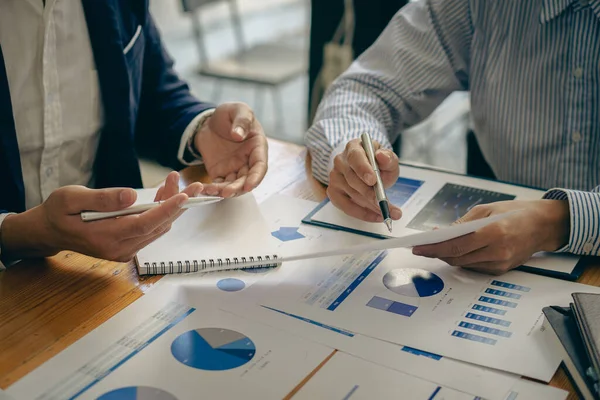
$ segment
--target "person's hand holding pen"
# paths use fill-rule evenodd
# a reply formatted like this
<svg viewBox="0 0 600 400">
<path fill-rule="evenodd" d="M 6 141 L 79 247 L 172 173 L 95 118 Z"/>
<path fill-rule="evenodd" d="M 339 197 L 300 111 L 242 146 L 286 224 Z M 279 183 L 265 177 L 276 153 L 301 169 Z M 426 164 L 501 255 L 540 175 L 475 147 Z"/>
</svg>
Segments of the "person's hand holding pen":
<svg viewBox="0 0 600 400">
<path fill-rule="evenodd" d="M 350 216 L 369 222 L 383 222 L 382 212 L 378 201 L 376 197 L 375 186 L 377 182 L 376 175 L 373 167 L 370 163 L 362 143 L 361 139 L 355 139 L 347 143 L 345 150 L 334 158 L 333 168 L 331 172 L 327 194 L 333 204 Z M 383 148 L 378 142 L 374 141 L 375 159 L 379 168 L 381 178 L 384 188 L 389 188 L 397 181 L 399 174 L 398 156 L 391 150 Z M 390 203 L 389 206 L 391 219 L 398 220 L 402 215 L 401 209 Z"/>
<path fill-rule="evenodd" d="M 13 259 L 19 259 L 23 257 L 43 257 L 53 255 L 62 250 L 69 250 L 95 257 L 109 260 L 125 262 L 131 260 L 139 250 L 169 231 L 173 222 L 184 212 L 182 208 L 189 197 L 196 197 L 202 193 L 203 185 L 197 181 L 180 192 L 179 187 L 179 174 L 173 171 L 167 178 L 163 187 L 158 190 L 155 200 L 164 202 L 159 206 L 139 214 L 88 222 L 82 221 L 80 213 L 87 210 L 107 212 L 125 209 L 135 202 L 137 195 L 135 190 L 128 188 L 91 189 L 81 186 L 65 186 L 53 192 L 45 202 L 38 206 L 19 214 L 8 215 L 2 226 L 2 236 L 3 254 Z"/>
</svg>

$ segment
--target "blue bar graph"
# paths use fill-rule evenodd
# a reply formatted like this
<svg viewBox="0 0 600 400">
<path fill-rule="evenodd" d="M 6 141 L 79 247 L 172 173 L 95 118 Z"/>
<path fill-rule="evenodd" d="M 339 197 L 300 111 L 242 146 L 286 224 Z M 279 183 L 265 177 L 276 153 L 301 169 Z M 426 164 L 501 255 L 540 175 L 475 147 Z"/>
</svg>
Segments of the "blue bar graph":
<svg viewBox="0 0 600 400">
<path fill-rule="evenodd" d="M 463 332 L 456 330 L 452 332 L 452 336 L 461 338 L 478 342 L 493 345 L 497 344 L 497 340 L 488 338 L 481 336 Z"/>
<path fill-rule="evenodd" d="M 512 323 L 509 321 L 504 320 L 485 316 L 469 312 L 469 313 L 466 314 L 466 318 L 472 319 L 476 320 L 493 324 L 500 325 L 505 327 L 509 327 Z"/>
<path fill-rule="evenodd" d="M 480 296 L 479 301 L 497 305 L 513 308 L 516 308 L 518 304 L 513 302 L 506 301 L 492 298 L 484 296 Z"/>
<path fill-rule="evenodd" d="M 473 305 L 472 309 L 479 311 L 496 314 L 499 315 L 505 315 L 507 311 L 491 307 L 483 306 L 478 304 L 474 304 L 476 305 Z"/>
<path fill-rule="evenodd" d="M 531 289 L 528 287 L 523 286 L 504 282 L 496 280 L 493 280 L 491 284 L 491 285 L 505 288 L 510 289 L 526 292 L 529 292 Z"/>
<path fill-rule="evenodd" d="M 492 294 L 498 296 L 507 297 L 515 299 L 520 299 L 522 295 L 501 290 L 493 289 L 489 288 L 487 289 L 486 289 L 485 293 Z"/>
<path fill-rule="evenodd" d="M 381 310 L 408 317 L 412 316 L 418 307 L 403 303 L 390 300 L 376 296 L 374 296 L 367 304 L 368 307 L 370 307 Z"/>
<path fill-rule="evenodd" d="M 508 338 L 512 336 L 512 333 L 507 331 L 502 330 L 481 325 L 471 323 L 462 321 L 459 324 L 460 327 L 474 330 L 481 332 L 495 335 Z"/>
</svg>

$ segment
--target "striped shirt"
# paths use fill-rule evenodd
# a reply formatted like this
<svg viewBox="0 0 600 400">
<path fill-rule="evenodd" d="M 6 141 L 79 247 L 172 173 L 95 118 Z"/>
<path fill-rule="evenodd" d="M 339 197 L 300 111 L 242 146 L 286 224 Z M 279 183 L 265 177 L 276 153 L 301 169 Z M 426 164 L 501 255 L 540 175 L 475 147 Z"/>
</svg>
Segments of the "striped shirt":
<svg viewBox="0 0 600 400">
<path fill-rule="evenodd" d="M 314 124 L 306 134 L 306 142 L 311 152 L 315 177 L 326 184 L 334 156 L 342 150 L 345 143 L 366 131 L 386 147 L 390 147 L 402 131 L 426 118 L 453 91 L 470 90 L 474 130 L 484 156 L 499 179 L 529 186 L 551 188 L 544 197 L 569 200 L 571 215 L 570 243 L 562 250 L 578 254 L 600 254 L 600 69 L 600 0 L 421 0 L 410 4 L 399 11 L 379 38 L 329 89 L 319 108 Z"/>
</svg>

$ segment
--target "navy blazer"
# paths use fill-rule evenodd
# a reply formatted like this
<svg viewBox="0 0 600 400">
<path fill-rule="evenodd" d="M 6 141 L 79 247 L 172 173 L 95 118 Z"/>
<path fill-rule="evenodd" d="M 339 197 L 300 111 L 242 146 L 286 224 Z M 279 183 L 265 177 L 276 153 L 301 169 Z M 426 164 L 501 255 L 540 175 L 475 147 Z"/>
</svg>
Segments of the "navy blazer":
<svg viewBox="0 0 600 400">
<path fill-rule="evenodd" d="M 163 47 L 159 33 L 148 11 L 148 0 L 82 0 L 95 61 L 98 73 L 104 110 L 104 122 L 94 166 L 96 187 L 141 187 L 142 183 L 137 154 L 154 159 L 164 165 L 179 170 L 182 166 L 176 158 L 182 134 L 194 117 L 213 106 L 199 101 L 190 94 L 188 86 L 180 80 L 173 68 L 173 63 Z M 21 212 L 25 210 L 25 200 L 22 171 L 7 77 L 0 43 L 0 211 Z M 134 37 L 139 26 L 142 30 L 130 50 L 124 55 L 124 49 Z"/>
</svg>

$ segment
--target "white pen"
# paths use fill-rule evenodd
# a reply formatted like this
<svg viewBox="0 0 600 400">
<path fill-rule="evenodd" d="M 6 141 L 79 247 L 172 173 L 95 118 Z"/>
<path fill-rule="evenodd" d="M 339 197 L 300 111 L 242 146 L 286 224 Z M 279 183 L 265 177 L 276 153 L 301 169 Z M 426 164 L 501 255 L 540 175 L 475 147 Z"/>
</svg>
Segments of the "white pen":
<svg viewBox="0 0 600 400">
<path fill-rule="evenodd" d="M 160 206 L 165 201 L 156 201 L 158 202 L 147 203 L 134 205 L 121 210 L 108 212 L 88 211 L 81 212 L 81 217 L 82 221 L 87 222 L 127 215 L 138 214 L 151 209 Z M 201 197 L 196 197 L 190 198 L 180 207 L 184 209 L 211 204 L 221 201 L 224 198 L 215 196 L 203 196 Z"/>
</svg>

